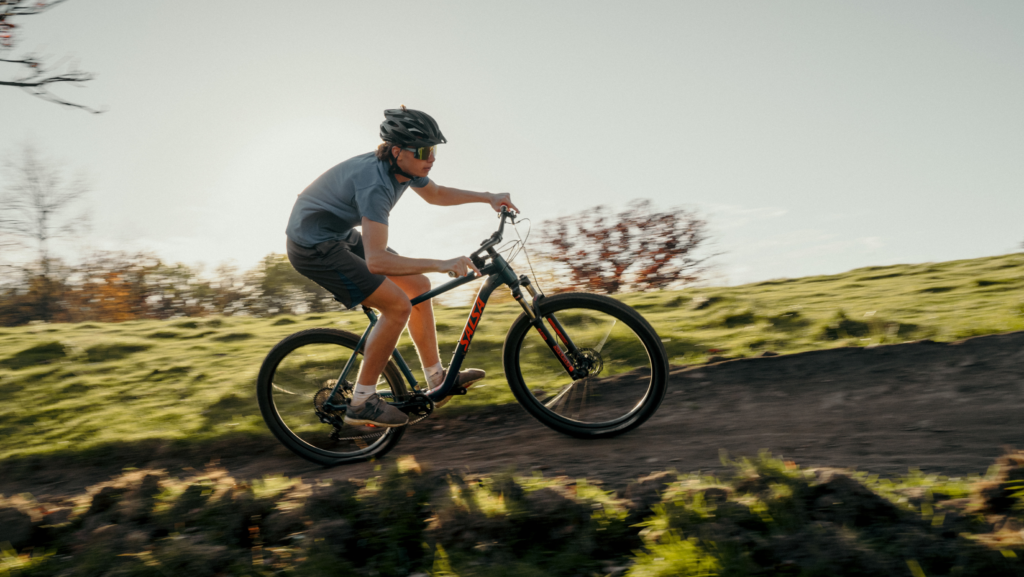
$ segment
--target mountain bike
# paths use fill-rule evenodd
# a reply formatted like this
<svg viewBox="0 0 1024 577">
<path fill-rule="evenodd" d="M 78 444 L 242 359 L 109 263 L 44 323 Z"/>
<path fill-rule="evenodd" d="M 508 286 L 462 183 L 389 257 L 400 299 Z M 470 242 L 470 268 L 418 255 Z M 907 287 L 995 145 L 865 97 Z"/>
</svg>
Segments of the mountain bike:
<svg viewBox="0 0 1024 577">
<path fill-rule="evenodd" d="M 498 229 L 469 256 L 480 271 L 452 280 L 410 300 L 414 306 L 479 278 L 484 278 L 441 387 L 432 393 L 421 387 L 398 350 L 394 351 L 377 384 L 377 394 L 409 415 L 409 424 L 395 428 L 347 425 L 342 421 L 363 354 L 363 346 L 378 317 L 371 308 L 362 308 L 370 323 L 362 335 L 332 328 L 315 328 L 290 335 L 273 347 L 261 366 L 257 382 L 257 394 L 263 418 L 276 438 L 300 457 L 327 466 L 382 457 L 398 443 L 408 427 L 430 416 L 434 403 L 450 395 L 466 394 L 455 382 L 493 290 L 506 285 L 523 311 L 507 331 L 502 350 L 504 375 L 516 399 L 529 414 L 554 431 L 580 438 L 604 438 L 623 434 L 641 425 L 653 415 L 665 396 L 668 369 L 667 356 L 658 334 L 636 310 L 608 296 L 583 293 L 564 293 L 546 296 L 526 274 L 517 276 L 508 261 L 495 247 L 501 243 L 506 222 L 516 225 L 517 214 L 503 207 Z"/>
</svg>

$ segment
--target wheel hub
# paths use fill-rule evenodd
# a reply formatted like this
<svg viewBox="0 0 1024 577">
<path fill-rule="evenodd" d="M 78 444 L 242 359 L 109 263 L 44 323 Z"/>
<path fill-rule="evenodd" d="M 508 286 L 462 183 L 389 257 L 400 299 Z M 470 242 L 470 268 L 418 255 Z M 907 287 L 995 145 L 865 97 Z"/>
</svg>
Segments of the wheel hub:
<svg viewBox="0 0 1024 577">
<path fill-rule="evenodd" d="M 345 409 L 333 409 L 327 406 L 327 401 L 334 389 L 333 385 L 322 388 L 314 395 L 314 411 L 321 422 L 332 425 L 336 428 L 342 426 Z M 347 399 L 344 398 L 344 388 L 336 395 L 335 402 L 342 401 L 347 405 Z"/>
<path fill-rule="evenodd" d="M 599 375 L 603 369 L 603 360 L 600 353 L 594 349 L 582 348 L 579 352 L 576 365 L 579 370 L 584 373 L 582 377 L 595 377 Z"/>
</svg>

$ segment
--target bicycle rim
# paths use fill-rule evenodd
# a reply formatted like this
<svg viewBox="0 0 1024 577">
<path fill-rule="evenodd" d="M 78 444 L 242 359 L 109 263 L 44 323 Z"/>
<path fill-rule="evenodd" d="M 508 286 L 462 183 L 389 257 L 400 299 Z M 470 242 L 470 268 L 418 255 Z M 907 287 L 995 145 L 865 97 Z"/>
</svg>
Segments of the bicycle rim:
<svg viewBox="0 0 1024 577">
<path fill-rule="evenodd" d="M 587 437 L 616 435 L 636 427 L 652 415 L 664 395 L 666 372 L 664 352 L 655 332 L 635 311 L 616 301 L 593 295 L 560 295 L 546 300 L 542 308 L 542 317 L 552 335 L 557 335 L 550 318 L 557 319 L 566 336 L 577 347 L 578 355 L 569 357 L 577 366 L 581 359 L 591 368 L 587 377 L 572 379 L 538 332 L 524 318 L 519 331 L 509 331 L 515 342 L 509 344 L 515 348 L 513 374 L 519 385 L 513 389 L 523 406 L 546 425 L 567 434 Z"/>
<path fill-rule="evenodd" d="M 343 423 L 344 409 L 332 410 L 324 403 L 353 353 L 358 337 L 350 333 L 322 328 L 306 334 L 300 333 L 282 342 L 267 358 L 260 377 L 260 399 L 265 419 L 273 432 L 289 449 L 307 459 L 322 464 L 338 464 L 381 456 L 398 441 L 405 428 L 383 428 L 347 425 Z M 405 393 L 404 382 L 397 368 L 389 363 L 378 383 L 378 393 L 387 400 L 403 400 Z M 360 352 L 333 402 L 343 405 L 351 396 L 351 390 L 362 361 Z"/>
</svg>

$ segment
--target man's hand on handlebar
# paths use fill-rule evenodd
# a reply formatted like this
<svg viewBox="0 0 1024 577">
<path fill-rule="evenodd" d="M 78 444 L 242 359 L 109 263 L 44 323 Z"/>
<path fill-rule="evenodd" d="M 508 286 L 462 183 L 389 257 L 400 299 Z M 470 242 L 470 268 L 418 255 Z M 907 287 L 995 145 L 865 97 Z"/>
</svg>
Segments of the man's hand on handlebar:
<svg viewBox="0 0 1024 577">
<path fill-rule="evenodd" d="M 517 213 L 520 211 L 512 202 L 509 193 L 490 193 L 490 204 L 496 212 L 501 212 L 501 207 L 506 206 Z"/>
<path fill-rule="evenodd" d="M 469 257 L 464 256 L 453 259 L 442 261 L 438 272 L 443 272 L 454 278 L 465 276 L 471 270 L 475 272 L 479 277 L 480 272 L 470 259 Z"/>
</svg>

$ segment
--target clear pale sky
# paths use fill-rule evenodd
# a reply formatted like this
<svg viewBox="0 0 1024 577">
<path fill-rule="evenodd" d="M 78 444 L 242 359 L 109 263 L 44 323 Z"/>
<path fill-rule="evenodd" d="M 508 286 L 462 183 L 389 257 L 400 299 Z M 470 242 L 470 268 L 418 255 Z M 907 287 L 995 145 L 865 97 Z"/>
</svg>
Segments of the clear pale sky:
<svg viewBox="0 0 1024 577">
<path fill-rule="evenodd" d="M 534 224 L 602 203 L 620 207 L 632 198 L 651 198 L 662 208 L 679 205 L 698 210 L 710 219 L 721 280 L 731 283 L 839 272 L 861 266 L 971 258 L 1014 251 L 1024 239 L 1024 2 L 1010 1 L 749 2 L 557 1 L 529 2 L 157 1 L 72 0 L 43 15 L 21 20 L 21 48 L 73 59 L 98 77 L 83 88 L 57 87 L 54 93 L 108 111 L 98 116 L 56 106 L 10 88 L 0 89 L 0 150 L 9 155 L 27 141 L 91 180 L 94 231 L 82 246 L 151 250 L 167 260 L 249 267 L 269 252 L 284 252 L 284 226 L 297 193 L 335 163 L 375 148 L 382 110 L 403 104 L 432 113 L 448 138 L 430 178 L 441 184 L 483 191 L 507 191 Z M 431 208 L 410 190 L 392 213 L 391 245 L 407 256 L 446 258 L 469 253 L 496 223 L 486 205 Z"/>
</svg>

